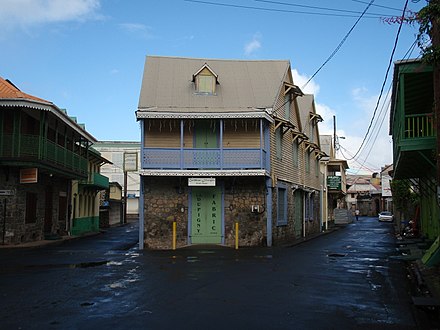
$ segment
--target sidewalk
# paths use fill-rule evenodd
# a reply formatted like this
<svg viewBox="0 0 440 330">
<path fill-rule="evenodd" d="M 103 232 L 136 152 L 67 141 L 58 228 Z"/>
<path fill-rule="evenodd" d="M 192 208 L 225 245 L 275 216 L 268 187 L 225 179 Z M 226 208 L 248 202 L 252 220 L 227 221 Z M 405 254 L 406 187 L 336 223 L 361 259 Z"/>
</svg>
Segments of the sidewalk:
<svg viewBox="0 0 440 330">
<path fill-rule="evenodd" d="M 113 228 L 125 226 L 131 223 L 131 221 L 126 222 L 128 223 L 123 224 L 119 224 L 108 228 L 104 228 L 97 232 L 86 233 L 82 235 L 69 235 L 54 237 L 50 239 L 45 239 L 36 241 L 14 244 L 4 244 L 4 245 L 0 243 L 0 249 L 10 249 L 31 248 L 35 248 L 42 247 L 50 245 L 56 245 L 61 244 L 66 241 L 74 240 L 88 237 L 97 236 Z"/>
</svg>

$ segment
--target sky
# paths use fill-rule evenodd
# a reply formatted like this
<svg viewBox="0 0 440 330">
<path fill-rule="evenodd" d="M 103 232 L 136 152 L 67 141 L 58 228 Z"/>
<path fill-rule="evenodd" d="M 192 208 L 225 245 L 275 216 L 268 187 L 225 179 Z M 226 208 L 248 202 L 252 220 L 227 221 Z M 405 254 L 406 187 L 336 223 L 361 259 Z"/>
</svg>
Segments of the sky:
<svg viewBox="0 0 440 330">
<path fill-rule="evenodd" d="M 255 0 L 50 0 L 0 0 L 0 76 L 11 81 L 24 92 L 50 101 L 77 118 L 97 140 L 140 141 L 140 127 L 135 118 L 146 55 L 225 59 L 260 60 L 290 60 L 294 81 L 305 93 L 314 94 L 317 112 L 325 119 L 319 126 L 320 134 L 333 134 L 335 119 L 339 144 L 338 159 L 350 159 L 356 154 L 370 125 L 370 131 L 360 152 L 349 163 L 351 174 L 378 172 L 384 165 L 392 163 L 392 140 L 389 134 L 389 94 L 393 72 L 393 65 L 385 79 L 390 61 L 420 57 L 420 51 L 413 47 L 418 30 L 418 25 L 402 25 L 394 55 L 391 57 L 400 24 L 386 24 L 382 18 L 402 15 L 406 0 L 376 0 L 369 6 L 371 0 L 283 0 L 277 1 Z M 416 12 L 426 4 L 425 0 L 408 0 L 408 9 Z"/>
</svg>

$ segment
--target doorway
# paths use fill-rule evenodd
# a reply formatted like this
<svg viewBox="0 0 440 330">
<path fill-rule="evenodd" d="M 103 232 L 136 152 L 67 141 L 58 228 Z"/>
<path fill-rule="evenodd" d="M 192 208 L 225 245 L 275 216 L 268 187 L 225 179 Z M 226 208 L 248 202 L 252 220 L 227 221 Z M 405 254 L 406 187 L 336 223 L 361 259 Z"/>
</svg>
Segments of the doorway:
<svg viewBox="0 0 440 330">
<path fill-rule="evenodd" d="M 223 221 L 222 216 L 222 198 L 221 187 L 215 186 L 217 187 L 193 187 L 191 195 L 191 214 L 190 239 L 192 244 L 221 244 L 222 242 Z"/>
</svg>

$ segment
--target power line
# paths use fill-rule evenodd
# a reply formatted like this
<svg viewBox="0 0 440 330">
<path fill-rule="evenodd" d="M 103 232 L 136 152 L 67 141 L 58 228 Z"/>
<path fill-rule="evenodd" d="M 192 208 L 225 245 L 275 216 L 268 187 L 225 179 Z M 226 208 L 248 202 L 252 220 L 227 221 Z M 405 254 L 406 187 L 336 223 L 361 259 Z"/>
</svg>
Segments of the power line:
<svg viewBox="0 0 440 330">
<path fill-rule="evenodd" d="M 386 94 L 385 99 L 389 101 L 383 101 L 381 109 L 378 116 L 380 118 L 382 115 L 382 119 L 378 127 L 377 125 L 379 121 L 379 120 L 376 121 L 373 127 L 372 132 L 367 141 L 366 145 L 370 145 L 369 151 L 368 152 L 364 159 L 364 163 L 369 156 L 376 142 L 383 125 L 384 121 L 387 116 L 388 111 L 390 107 L 391 101 L 390 94 L 392 89 L 392 85 L 391 83 Z M 417 44 L 417 38 L 409 48 L 403 57 L 404 60 L 410 57 L 414 49 Z M 374 134 L 374 139 L 372 140 L 371 138 Z M 376 130 L 376 134 L 372 133 Z"/>
<path fill-rule="evenodd" d="M 371 0 L 367 7 L 366 7 L 362 13 L 358 18 L 355 23 L 341 41 L 336 48 L 331 54 L 317 70 L 307 81 L 302 87 L 301 89 L 304 89 L 308 84 L 319 72 L 336 54 L 345 42 L 351 33 L 357 25 L 362 18 L 366 12 L 368 10 L 375 0 Z"/>
<path fill-rule="evenodd" d="M 367 131 L 359 148 L 353 157 L 346 160 L 351 160 L 357 157 L 363 147 L 367 137 L 369 133 L 376 115 L 377 110 L 379 106 L 381 97 L 382 97 L 383 91 L 387 81 L 389 72 L 392 65 L 393 58 L 396 50 L 399 37 L 403 23 L 403 18 L 405 14 L 408 3 L 408 0 L 406 0 L 404 8 L 402 14 L 402 20 L 400 20 L 399 28 L 396 37 L 391 55 L 386 73 L 376 105 L 369 125 Z"/>
<path fill-rule="evenodd" d="M 368 153 L 365 157 L 363 162 L 356 160 L 352 160 L 357 163 L 361 166 L 356 173 L 357 173 L 363 168 L 371 171 L 371 169 L 365 166 L 364 166 L 366 162 L 371 167 L 377 166 L 367 162 L 367 160 L 371 152 L 372 151 L 384 122 L 387 117 L 388 112 L 391 101 L 389 97 L 392 87 L 391 83 L 387 92 L 386 98 L 389 102 L 383 102 L 379 117 L 382 116 L 382 119 L 378 128 L 377 129 L 375 137 L 370 146 Z M 404 60 L 410 58 L 417 44 L 417 38 L 409 48 L 403 57 Z M 348 150 L 341 145 L 339 145 L 348 155 L 353 156 Z M 341 151 L 342 156 L 347 160 L 348 159 L 342 150 Z M 373 131 L 376 129 L 378 121 L 376 121 Z M 368 143 L 371 139 L 366 142 Z M 387 110 L 384 112 L 382 111 Z"/>
<path fill-rule="evenodd" d="M 335 14 L 315 12 L 305 11 L 297 11 L 293 10 L 281 9 L 261 7 L 241 5 L 232 4 L 224 3 L 218 3 L 209 1 L 195 0 L 182 0 L 188 2 L 209 5 L 227 7 L 246 9 L 265 11 L 272 12 L 290 13 L 310 15 L 324 16 L 339 17 L 358 17 L 357 15 L 343 14 Z M 365 18 L 377 18 L 380 16 L 374 15 L 366 15 Z M 390 15 L 381 15 L 381 17 L 386 17 L 388 16 L 393 17 Z"/>
<path fill-rule="evenodd" d="M 313 6 L 289 3 L 277 1 L 263 0 L 254 0 L 254 1 L 258 2 L 274 4 L 288 6 L 304 8 L 314 9 L 330 11 L 337 12 L 360 14 L 363 13 L 358 11 L 340 9 L 324 7 Z M 377 15 L 377 16 L 382 18 L 383 14 L 375 13 L 369 13 L 369 15 Z"/>
<path fill-rule="evenodd" d="M 400 12 L 402 10 L 399 8 L 395 8 L 381 5 L 373 4 L 372 6 L 378 7 L 382 8 L 387 9 L 395 10 Z M 353 0 L 351 1 L 356 2 L 364 4 L 368 4 L 368 2 L 359 0 Z"/>
</svg>

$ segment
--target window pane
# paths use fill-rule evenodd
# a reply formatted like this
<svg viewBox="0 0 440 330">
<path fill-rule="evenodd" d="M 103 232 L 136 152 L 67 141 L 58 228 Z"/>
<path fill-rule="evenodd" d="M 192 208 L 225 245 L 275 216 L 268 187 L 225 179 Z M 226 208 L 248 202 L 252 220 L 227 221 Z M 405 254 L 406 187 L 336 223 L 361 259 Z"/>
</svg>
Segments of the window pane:
<svg viewBox="0 0 440 330">
<path fill-rule="evenodd" d="M 25 219 L 25 223 L 35 223 L 36 221 L 37 198 L 37 194 L 33 193 L 26 193 L 26 204 Z"/>
<path fill-rule="evenodd" d="M 287 200 L 286 189 L 284 188 L 278 188 L 278 198 L 277 205 L 278 203 L 277 212 L 277 224 L 279 225 L 283 225 L 287 224 Z"/>
<path fill-rule="evenodd" d="M 282 141 L 281 128 L 278 128 L 275 133 L 276 135 L 276 155 L 278 159 L 281 159 L 282 157 Z"/>
<path fill-rule="evenodd" d="M 293 165 L 297 167 L 298 165 L 298 144 L 295 140 L 292 145 L 292 149 Z"/>
<path fill-rule="evenodd" d="M 213 78 L 215 77 L 209 76 L 200 75 L 197 77 L 198 81 L 198 92 L 207 93 L 213 93 Z"/>
</svg>

